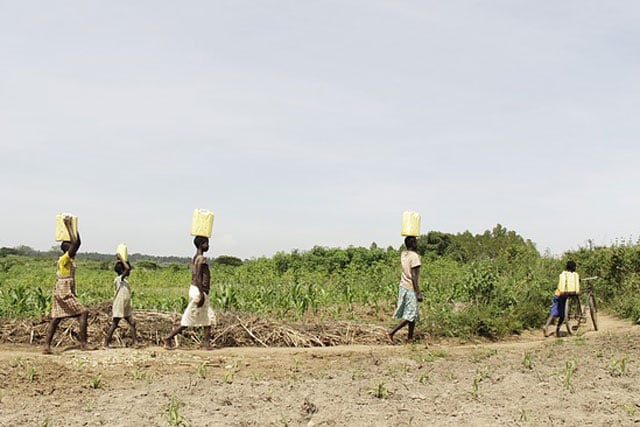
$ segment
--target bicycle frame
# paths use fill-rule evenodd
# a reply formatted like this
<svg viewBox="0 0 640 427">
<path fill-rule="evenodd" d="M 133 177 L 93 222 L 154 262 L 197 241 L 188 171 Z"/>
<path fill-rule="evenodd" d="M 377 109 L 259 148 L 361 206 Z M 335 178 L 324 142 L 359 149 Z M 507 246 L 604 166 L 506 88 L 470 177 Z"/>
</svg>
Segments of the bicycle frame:
<svg viewBox="0 0 640 427">
<path fill-rule="evenodd" d="M 580 280 L 583 282 L 587 282 L 586 293 L 574 293 L 566 295 L 564 321 L 568 334 L 571 335 L 573 331 L 577 331 L 581 324 L 587 322 L 587 310 L 588 310 L 593 324 L 594 330 L 598 331 L 597 316 L 597 310 L 595 302 L 595 297 L 593 293 L 593 288 L 590 282 L 595 280 L 599 277 L 588 277 Z M 586 304 L 583 305 L 583 302 L 581 296 L 586 294 Z"/>
</svg>

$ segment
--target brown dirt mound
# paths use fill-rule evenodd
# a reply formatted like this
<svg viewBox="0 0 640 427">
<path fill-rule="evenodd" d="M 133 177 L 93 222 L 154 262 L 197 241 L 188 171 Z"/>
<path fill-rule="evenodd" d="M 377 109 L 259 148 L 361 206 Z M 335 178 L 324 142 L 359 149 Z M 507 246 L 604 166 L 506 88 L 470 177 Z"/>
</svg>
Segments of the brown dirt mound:
<svg viewBox="0 0 640 427">
<path fill-rule="evenodd" d="M 286 323 L 263 318 L 250 314 L 243 314 L 232 312 L 218 312 L 215 327 L 212 333 L 212 345 L 223 347 L 243 347 L 247 346 L 278 347 L 316 347 L 359 344 L 386 344 L 385 330 L 382 326 L 364 325 L 346 321 L 303 323 Z M 160 345 L 164 336 L 179 323 L 181 313 L 173 313 L 148 310 L 136 310 L 134 315 L 137 325 L 137 335 L 142 344 L 152 345 Z M 50 318 L 47 316 L 40 319 L 4 320 L 0 326 L 0 343 L 43 344 Z M 89 342 L 94 344 L 103 342 L 112 320 L 110 302 L 89 308 Z M 54 339 L 54 347 L 74 345 L 78 339 L 78 322 L 74 319 L 66 319 L 60 325 Z M 176 344 L 189 348 L 200 344 L 202 337 L 200 328 L 186 330 Z M 113 345 L 127 347 L 130 343 L 128 324 L 123 319 L 113 337 Z"/>
</svg>

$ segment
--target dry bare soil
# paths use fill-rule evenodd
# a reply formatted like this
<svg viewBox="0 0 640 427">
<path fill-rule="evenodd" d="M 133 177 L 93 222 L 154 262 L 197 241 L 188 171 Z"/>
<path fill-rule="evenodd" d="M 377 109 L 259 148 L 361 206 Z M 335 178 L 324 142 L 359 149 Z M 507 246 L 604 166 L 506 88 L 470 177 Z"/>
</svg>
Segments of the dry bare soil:
<svg viewBox="0 0 640 427">
<path fill-rule="evenodd" d="M 168 350 L 158 347 L 101 349 L 96 351 L 57 350 L 54 356 L 42 356 L 40 346 L 24 344 L 0 344 L 0 426 L 151 426 L 180 425 L 205 426 L 232 425 L 287 426 L 516 425 L 640 425 L 640 327 L 601 314 L 599 332 L 583 326 L 576 336 L 545 339 L 537 329 L 502 342 L 469 342 L 443 341 L 404 345 L 361 345 L 303 348 L 265 348 L 259 347 L 219 348 L 211 351 L 178 349 Z"/>
</svg>

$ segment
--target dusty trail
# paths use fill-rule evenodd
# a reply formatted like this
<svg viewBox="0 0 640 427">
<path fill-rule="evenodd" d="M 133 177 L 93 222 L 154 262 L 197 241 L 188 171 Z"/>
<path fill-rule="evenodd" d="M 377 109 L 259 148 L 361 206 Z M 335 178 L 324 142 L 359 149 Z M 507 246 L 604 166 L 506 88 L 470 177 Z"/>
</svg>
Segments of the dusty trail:
<svg viewBox="0 0 640 427">
<path fill-rule="evenodd" d="M 31 425 L 95 426 L 100 425 L 177 425 L 181 417 L 187 425 L 317 425 L 539 425 L 545 423 L 572 425 L 631 425 L 640 423 L 640 387 L 638 379 L 640 363 L 640 328 L 625 321 L 601 314 L 599 332 L 583 326 L 575 337 L 544 338 L 538 329 L 500 342 L 465 342 L 445 340 L 425 345 L 362 345 L 316 348 L 222 348 L 211 351 L 191 350 L 167 350 L 153 346 L 139 349 L 117 348 L 87 352 L 71 350 L 48 356 L 40 355 L 40 347 L 25 345 L 0 345 L 0 426 Z"/>
</svg>

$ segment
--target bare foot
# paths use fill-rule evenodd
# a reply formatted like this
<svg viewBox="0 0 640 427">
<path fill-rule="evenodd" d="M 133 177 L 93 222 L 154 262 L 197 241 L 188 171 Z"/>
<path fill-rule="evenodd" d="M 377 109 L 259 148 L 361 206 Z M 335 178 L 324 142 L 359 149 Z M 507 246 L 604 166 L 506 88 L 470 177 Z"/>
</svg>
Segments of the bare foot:
<svg viewBox="0 0 640 427">
<path fill-rule="evenodd" d="M 80 349 L 83 351 L 93 351 L 98 349 L 98 347 L 96 346 L 90 345 L 86 343 L 84 343 L 80 345 Z"/>
<path fill-rule="evenodd" d="M 170 339 L 166 338 L 164 339 L 163 340 L 163 348 L 169 350 L 173 349 L 172 348 L 171 344 Z"/>
<path fill-rule="evenodd" d="M 386 336 L 390 344 L 394 344 L 394 341 L 393 336 L 390 332 L 386 332 Z"/>
<path fill-rule="evenodd" d="M 73 344 L 68 346 L 63 349 L 64 352 L 73 350 L 77 350 L 82 349 L 81 345 L 77 344 Z"/>
<path fill-rule="evenodd" d="M 51 347 L 45 347 L 42 352 L 43 354 L 48 355 L 52 355 L 53 353 L 50 348 Z"/>
</svg>

